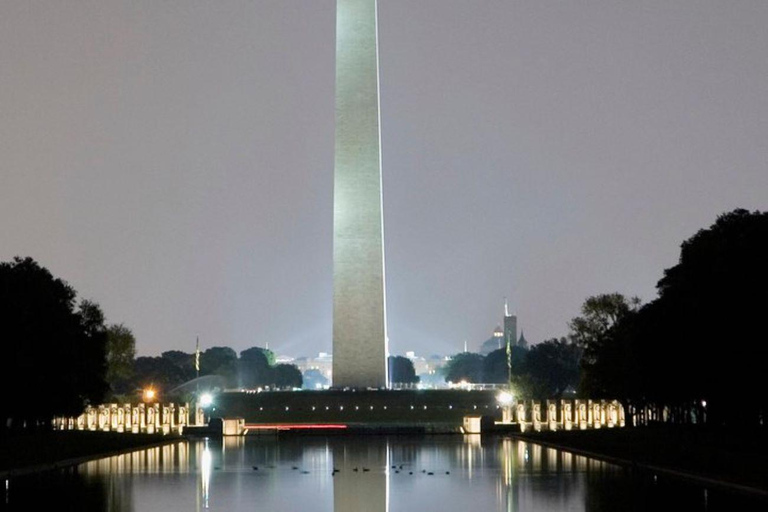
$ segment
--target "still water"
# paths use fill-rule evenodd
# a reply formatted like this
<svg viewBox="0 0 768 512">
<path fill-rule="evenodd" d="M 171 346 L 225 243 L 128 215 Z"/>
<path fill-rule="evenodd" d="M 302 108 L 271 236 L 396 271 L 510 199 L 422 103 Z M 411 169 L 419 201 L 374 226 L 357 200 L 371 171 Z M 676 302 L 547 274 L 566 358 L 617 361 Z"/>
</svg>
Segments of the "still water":
<svg viewBox="0 0 768 512">
<path fill-rule="evenodd" d="M 768 510 L 768 502 L 749 496 L 725 492 L 647 474 L 642 474 L 607 463 L 521 441 L 497 437 L 464 436 L 376 437 L 321 437 L 307 436 L 276 438 L 266 436 L 183 442 L 88 462 L 73 468 L 5 481 L 0 510 L 47 510 L 110 511 L 331 511 L 338 512 L 453 511 L 485 511 Z"/>
</svg>

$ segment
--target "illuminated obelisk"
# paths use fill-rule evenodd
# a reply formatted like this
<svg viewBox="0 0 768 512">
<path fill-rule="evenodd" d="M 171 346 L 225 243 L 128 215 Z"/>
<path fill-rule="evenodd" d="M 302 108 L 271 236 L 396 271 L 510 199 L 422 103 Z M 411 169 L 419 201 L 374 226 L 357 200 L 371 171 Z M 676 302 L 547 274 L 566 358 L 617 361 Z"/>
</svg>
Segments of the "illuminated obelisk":
<svg viewBox="0 0 768 512">
<path fill-rule="evenodd" d="M 337 388 L 387 387 L 387 350 L 380 138 L 377 30 L 377 0 L 337 0 L 336 51 L 336 86 L 333 261 L 334 272 L 333 347 L 333 386 Z"/>
</svg>

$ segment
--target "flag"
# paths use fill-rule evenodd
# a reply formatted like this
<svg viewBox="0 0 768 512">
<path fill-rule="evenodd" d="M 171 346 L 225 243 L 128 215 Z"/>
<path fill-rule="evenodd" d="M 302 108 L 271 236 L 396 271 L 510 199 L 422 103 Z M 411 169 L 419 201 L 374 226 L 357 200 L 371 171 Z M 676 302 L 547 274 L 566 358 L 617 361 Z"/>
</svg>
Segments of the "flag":
<svg viewBox="0 0 768 512">
<path fill-rule="evenodd" d="M 200 366 L 200 356 L 199 341 L 199 337 L 198 337 L 196 342 L 195 361 L 195 368 L 197 373 L 199 374 Z"/>
</svg>

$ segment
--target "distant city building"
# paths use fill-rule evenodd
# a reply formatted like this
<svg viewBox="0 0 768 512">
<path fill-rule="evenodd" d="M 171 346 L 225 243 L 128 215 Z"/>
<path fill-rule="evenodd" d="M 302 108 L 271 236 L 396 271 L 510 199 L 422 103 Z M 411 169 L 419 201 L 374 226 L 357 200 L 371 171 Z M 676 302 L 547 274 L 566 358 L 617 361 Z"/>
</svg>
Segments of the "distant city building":
<svg viewBox="0 0 768 512">
<path fill-rule="evenodd" d="M 295 364 L 295 358 L 289 356 L 281 355 L 276 355 L 275 358 L 275 364 Z"/>
<path fill-rule="evenodd" d="M 519 346 L 527 348 L 528 343 L 521 331 L 520 337 L 517 336 L 517 316 L 510 314 L 508 302 L 505 298 L 503 324 L 503 328 L 497 325 L 490 338 L 481 343 L 479 350 L 479 354 L 486 355 L 492 352 L 506 347 L 508 343 L 510 347 Z"/>
<path fill-rule="evenodd" d="M 333 355 L 324 352 L 320 352 L 317 357 L 302 357 L 296 358 L 293 362 L 303 374 L 310 370 L 318 370 L 327 381 L 332 381 L 332 375 Z"/>
<path fill-rule="evenodd" d="M 501 326 L 497 325 L 496 329 L 492 332 L 492 337 L 483 342 L 480 347 L 480 351 L 479 351 L 482 355 L 486 355 L 495 350 L 501 349 L 505 346 L 504 341 L 504 332 Z"/>
<path fill-rule="evenodd" d="M 523 331 L 521 329 L 521 334 L 519 339 L 518 340 L 517 345 L 523 348 L 528 348 L 528 344 L 526 339 L 525 339 Z"/>
<path fill-rule="evenodd" d="M 417 356 L 414 351 L 407 351 L 404 356 L 413 362 L 415 374 L 420 378 L 418 388 L 427 388 L 444 387 L 445 383 L 439 371 L 449 359 L 447 356 L 433 355 L 426 358 L 421 356 Z"/>
<path fill-rule="evenodd" d="M 504 346 L 516 346 L 518 341 L 517 334 L 517 316 L 510 314 L 507 300 L 505 298 L 504 311 Z"/>
</svg>

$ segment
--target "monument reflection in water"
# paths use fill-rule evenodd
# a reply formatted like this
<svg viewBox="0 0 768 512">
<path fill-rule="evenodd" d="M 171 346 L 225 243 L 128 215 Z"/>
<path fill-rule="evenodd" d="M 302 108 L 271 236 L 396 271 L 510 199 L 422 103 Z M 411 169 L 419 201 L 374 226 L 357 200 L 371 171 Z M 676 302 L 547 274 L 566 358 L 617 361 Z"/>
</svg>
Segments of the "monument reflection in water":
<svg viewBox="0 0 768 512">
<path fill-rule="evenodd" d="M 472 436 L 376 437 L 303 437 L 274 438 L 262 437 L 184 442 L 89 462 L 68 470 L 10 480 L 1 509 L 30 511 L 56 495 L 60 504 L 79 510 L 176 511 L 203 510 L 315 510 L 340 512 L 421 510 L 460 511 L 652 510 L 673 507 L 683 510 L 765 510 L 766 503 L 747 497 L 706 490 L 701 487 L 632 472 L 613 465 L 532 444 L 504 438 Z"/>
</svg>

